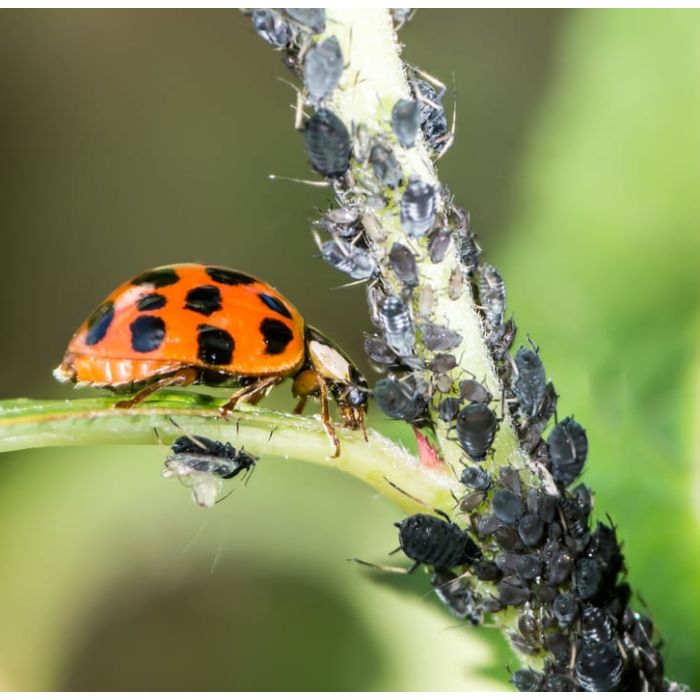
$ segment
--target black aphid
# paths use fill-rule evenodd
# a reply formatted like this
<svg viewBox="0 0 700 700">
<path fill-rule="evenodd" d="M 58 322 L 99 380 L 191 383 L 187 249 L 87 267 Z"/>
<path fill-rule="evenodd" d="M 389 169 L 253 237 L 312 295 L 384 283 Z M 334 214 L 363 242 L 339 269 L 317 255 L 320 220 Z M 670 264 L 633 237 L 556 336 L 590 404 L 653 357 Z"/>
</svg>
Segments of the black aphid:
<svg viewBox="0 0 700 700">
<path fill-rule="evenodd" d="M 415 144 L 416 139 L 420 123 L 420 109 L 418 104 L 415 100 L 400 99 L 393 105 L 391 118 L 393 131 L 402 147 L 407 148 L 412 148 Z"/>
<path fill-rule="evenodd" d="M 377 334 L 371 334 L 366 337 L 364 343 L 364 350 L 371 362 L 380 367 L 388 367 L 398 363 L 398 357 L 393 349 Z"/>
<path fill-rule="evenodd" d="M 436 188 L 418 178 L 410 178 L 402 197 L 400 205 L 400 218 L 402 227 L 407 234 L 414 238 L 419 238 L 429 233 L 434 225 L 437 206 Z"/>
<path fill-rule="evenodd" d="M 377 144 L 372 147 L 369 157 L 369 161 L 375 176 L 378 180 L 386 186 L 392 189 L 399 187 L 403 178 L 401 167 L 392 150 L 386 146 L 381 144 Z"/>
<path fill-rule="evenodd" d="M 409 570 L 414 571 L 420 564 L 449 568 L 457 566 L 467 566 L 482 556 L 480 550 L 467 533 L 462 531 L 457 525 L 437 517 L 425 514 L 415 514 L 394 525 L 399 528 L 399 542 L 402 550 L 414 563 Z"/>
<path fill-rule="evenodd" d="M 391 418 L 411 422 L 417 422 L 424 418 L 427 408 L 427 402 L 424 395 L 418 390 L 410 379 L 402 380 L 389 376 L 378 381 L 374 388 L 373 395 L 376 403 L 385 414 Z"/>
<path fill-rule="evenodd" d="M 477 268 L 481 250 L 470 227 L 470 214 L 466 210 L 456 207 L 452 207 L 450 211 L 450 220 L 454 228 L 456 241 L 458 246 L 460 258 L 463 265 L 466 269 L 470 273 Z"/>
<path fill-rule="evenodd" d="M 448 120 L 441 100 L 445 90 L 437 91 L 427 82 L 417 78 L 413 83 L 417 92 L 416 96 L 420 109 L 420 128 L 426 140 L 434 151 L 442 151 L 448 137 Z"/>
<path fill-rule="evenodd" d="M 515 356 L 516 378 L 513 384 L 513 392 L 518 400 L 521 413 L 527 418 L 534 417 L 537 413 L 543 400 L 546 382 L 546 373 L 541 360 L 537 352 L 528 348 L 520 347 Z"/>
<path fill-rule="evenodd" d="M 448 423 L 453 421 L 456 417 L 461 407 L 459 400 L 453 397 L 447 397 L 438 404 L 438 415 L 441 420 Z"/>
<path fill-rule="evenodd" d="M 493 561 L 485 559 L 481 559 L 474 564 L 472 568 L 475 576 L 480 580 L 485 581 L 493 581 L 497 580 L 502 576 L 499 568 Z"/>
<path fill-rule="evenodd" d="M 255 9 L 251 15 L 252 23 L 257 34 L 265 41 L 276 47 L 281 47 L 287 45 L 290 40 L 290 30 L 289 26 L 279 13 L 269 9 Z"/>
<path fill-rule="evenodd" d="M 550 584 L 557 585 L 562 583 L 569 578 L 573 568 L 573 558 L 570 552 L 564 549 L 557 549 L 546 563 L 547 567 L 547 579 Z"/>
<path fill-rule="evenodd" d="M 482 468 L 477 466 L 469 466 L 464 469 L 460 477 L 460 481 L 467 487 L 473 489 L 481 491 L 488 491 L 492 485 L 492 481 L 488 472 Z"/>
<path fill-rule="evenodd" d="M 450 245 L 452 239 L 452 235 L 449 229 L 443 228 L 437 228 L 428 236 L 428 253 L 432 263 L 440 263 L 444 258 Z"/>
<path fill-rule="evenodd" d="M 348 169 L 350 164 L 351 144 L 349 132 L 342 121 L 331 111 L 325 108 L 317 110 L 306 124 L 304 132 L 305 147 L 311 164 L 314 170 L 329 178 L 341 178 Z"/>
<path fill-rule="evenodd" d="M 612 622 L 605 610 L 587 604 L 582 611 L 581 620 L 581 633 L 585 642 L 590 643 L 606 643 L 612 641 L 614 632 Z"/>
<path fill-rule="evenodd" d="M 478 403 L 487 404 L 491 402 L 492 396 L 488 390 L 480 383 L 472 378 L 459 382 L 459 389 L 460 397 L 464 400 L 473 403 Z"/>
<path fill-rule="evenodd" d="M 448 569 L 437 569 L 431 577 L 431 584 L 437 596 L 456 617 L 466 620 L 475 626 L 481 622 L 483 616 L 472 591 L 454 572 Z"/>
<path fill-rule="evenodd" d="M 387 343 L 401 357 L 409 357 L 414 355 L 415 335 L 411 314 L 407 306 L 399 296 L 387 296 L 381 303 L 378 310 L 380 323 Z"/>
<path fill-rule="evenodd" d="M 623 670 L 623 660 L 615 643 L 611 642 L 603 644 L 584 644 L 578 652 L 575 665 L 575 673 L 577 681 L 584 690 L 590 692 L 607 692 L 616 689 L 621 682 Z"/>
<path fill-rule="evenodd" d="M 555 480 L 560 484 L 566 487 L 576 479 L 583 469 L 588 452 L 588 443 L 585 430 L 572 418 L 568 417 L 555 425 L 550 434 L 547 441 L 550 460 L 550 469 Z"/>
<path fill-rule="evenodd" d="M 361 221 L 361 210 L 357 207 L 348 206 L 329 210 L 325 212 L 322 218 L 314 221 L 314 225 L 322 228 L 329 233 L 335 238 L 340 238 L 347 241 L 354 242 L 362 236 L 363 232 Z"/>
<path fill-rule="evenodd" d="M 321 33 L 325 31 L 326 23 L 325 9 L 321 8 L 284 8 L 287 15 L 301 25 L 310 29 L 315 33 Z"/>
<path fill-rule="evenodd" d="M 389 254 L 389 262 L 392 269 L 398 278 L 408 287 L 415 287 L 418 283 L 418 268 L 415 255 L 410 249 L 398 242 L 393 244 Z"/>
<path fill-rule="evenodd" d="M 523 604 L 530 599 L 530 591 L 526 588 L 522 586 L 516 577 L 509 577 L 503 579 L 497 584 L 498 596 L 499 601 L 504 605 L 509 606 L 518 606 Z"/>
<path fill-rule="evenodd" d="M 576 688 L 573 680 L 567 676 L 562 674 L 555 674 L 547 676 L 545 686 L 547 692 L 574 692 Z"/>
<path fill-rule="evenodd" d="M 518 525 L 518 534 L 523 544 L 527 547 L 535 547 L 541 542 L 544 534 L 544 523 L 537 515 L 529 513 L 520 518 Z"/>
<path fill-rule="evenodd" d="M 484 460 L 494 441 L 498 425 L 498 421 L 493 411 L 487 406 L 483 404 L 471 404 L 460 411 L 457 418 L 456 425 L 457 438 L 459 443 L 468 456 L 475 461 L 480 461 Z"/>
<path fill-rule="evenodd" d="M 428 367 L 432 372 L 439 373 L 443 373 L 448 372 L 456 368 L 457 364 L 457 360 L 454 355 L 447 353 L 438 353 L 428 362 Z"/>
<path fill-rule="evenodd" d="M 588 558 L 582 558 L 576 562 L 576 590 L 578 594 L 582 599 L 586 600 L 594 598 L 598 593 L 602 579 L 602 572 L 600 567 L 596 560 Z"/>
<path fill-rule="evenodd" d="M 376 261 L 365 249 L 346 241 L 328 240 L 321 244 L 320 250 L 322 259 L 328 264 L 356 280 L 373 279 L 378 273 L 378 267 Z"/>
<path fill-rule="evenodd" d="M 331 94 L 338 84 L 344 68 L 343 57 L 339 42 L 335 36 L 331 36 L 310 49 L 304 58 L 304 81 L 311 103 L 317 105 L 326 97 Z"/>
<path fill-rule="evenodd" d="M 570 593 L 560 593 L 555 599 L 552 605 L 552 612 L 558 624 L 562 628 L 569 628 L 576 618 L 578 613 L 578 606 L 575 596 Z"/>
<path fill-rule="evenodd" d="M 431 323 L 424 323 L 421 328 L 423 342 L 428 350 L 435 352 L 452 350 L 459 346 L 462 341 L 462 336 L 458 333 L 444 326 Z"/>
<path fill-rule="evenodd" d="M 479 300 L 486 322 L 487 327 L 491 330 L 500 327 L 503 323 L 505 308 L 506 295 L 504 282 L 500 274 L 493 265 L 486 263 L 479 268 L 479 280 L 478 284 Z"/>
</svg>

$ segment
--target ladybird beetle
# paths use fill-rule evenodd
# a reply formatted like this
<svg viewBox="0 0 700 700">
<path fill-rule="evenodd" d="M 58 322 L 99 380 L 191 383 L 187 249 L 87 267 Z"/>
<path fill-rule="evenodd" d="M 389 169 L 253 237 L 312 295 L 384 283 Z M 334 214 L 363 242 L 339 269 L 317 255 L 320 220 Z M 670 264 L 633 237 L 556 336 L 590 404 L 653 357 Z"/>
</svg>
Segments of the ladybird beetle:
<svg viewBox="0 0 700 700">
<path fill-rule="evenodd" d="M 117 407 L 129 409 L 162 387 L 197 384 L 240 387 L 219 410 L 226 417 L 242 399 L 255 403 L 272 387 L 288 377 L 294 380 L 292 391 L 300 399 L 294 412 L 301 412 L 308 396 L 319 396 L 322 422 L 333 446 L 333 456 L 338 457 L 341 448 L 329 416 L 329 395 L 335 399 L 346 427 L 363 430 L 368 397 L 366 381 L 340 349 L 316 329 L 307 326 L 298 311 L 271 286 L 247 274 L 223 267 L 197 264 L 177 264 L 146 271 L 116 289 L 79 328 L 71 340 L 61 365 L 53 373 L 62 382 L 72 381 L 79 385 L 109 388 L 120 393 L 137 392 L 132 398 L 116 403 Z"/>
</svg>

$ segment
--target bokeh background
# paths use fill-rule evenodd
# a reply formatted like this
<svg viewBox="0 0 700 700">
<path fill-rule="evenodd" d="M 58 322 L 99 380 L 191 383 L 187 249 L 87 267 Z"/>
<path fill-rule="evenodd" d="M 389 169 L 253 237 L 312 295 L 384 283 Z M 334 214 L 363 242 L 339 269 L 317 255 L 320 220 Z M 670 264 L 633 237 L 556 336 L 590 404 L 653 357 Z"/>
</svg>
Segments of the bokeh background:
<svg viewBox="0 0 700 700">
<path fill-rule="evenodd" d="M 530 332 L 561 395 L 560 412 L 571 413 L 588 429 L 591 448 L 585 479 L 595 489 L 597 516 L 613 515 L 624 543 L 631 578 L 662 632 L 670 675 L 700 688 L 700 645 L 698 511 L 700 356 L 700 17 L 697 11 L 423 11 L 401 31 L 407 59 L 455 86 L 459 96 L 458 142 L 440 163 L 441 176 L 468 210 L 487 257 L 505 273 L 511 308 L 523 334 Z M 505 688 L 507 650 L 494 629 L 468 630 L 435 604 L 425 574 L 398 581 L 372 578 L 345 561 L 355 555 L 381 562 L 395 545 L 395 509 L 349 477 L 301 464 L 264 459 L 248 486 L 207 513 L 196 509 L 184 487 L 161 480 L 162 447 L 53 449 L 0 455 L 0 689 L 34 690 L 444 690 Z M 309 177 L 299 135 L 292 131 L 294 92 L 276 77 L 288 77 L 277 55 L 255 36 L 246 17 L 231 11 L 4 11 L 0 13 L 0 226 L 3 264 L 0 276 L 0 396 L 69 397 L 50 377 L 75 326 L 113 287 L 145 268 L 176 261 L 209 261 L 249 271 L 271 282 L 354 356 L 365 370 L 360 341 L 368 323 L 361 288 L 333 289 L 346 281 L 316 259 L 308 223 L 329 198 L 325 191 L 267 179 L 268 173 Z M 373 412 L 372 425 L 410 442 L 410 436 Z M 290 406 L 284 387 L 270 398 L 272 405 Z"/>
</svg>

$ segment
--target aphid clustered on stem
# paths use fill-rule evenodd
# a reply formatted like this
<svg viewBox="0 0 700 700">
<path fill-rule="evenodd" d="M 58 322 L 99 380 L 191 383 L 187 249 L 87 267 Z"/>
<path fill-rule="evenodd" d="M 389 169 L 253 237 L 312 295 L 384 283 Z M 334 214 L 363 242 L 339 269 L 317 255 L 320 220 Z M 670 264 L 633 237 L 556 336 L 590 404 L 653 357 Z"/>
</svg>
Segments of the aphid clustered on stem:
<svg viewBox="0 0 700 700">
<path fill-rule="evenodd" d="M 409 572 L 424 564 L 429 569 L 435 593 L 454 615 L 477 625 L 488 619 L 502 628 L 525 665 L 511 676 L 518 691 L 677 690 L 679 686 L 664 679 L 662 660 L 649 617 L 629 608 L 631 593 L 615 528 L 611 522 L 590 522 L 594 494 L 583 484 L 574 487 L 589 454 L 585 429 L 572 417 L 556 420 L 557 394 L 546 374 L 538 348 L 529 340 L 512 353 L 517 327 L 507 314 L 505 282 L 494 266 L 483 261 L 467 212 L 455 205 L 448 189 L 437 181 L 433 164 L 452 144 L 454 132 L 442 102 L 447 90 L 424 72 L 404 63 L 397 69 L 398 95 L 375 94 L 367 119 L 358 118 L 357 94 L 373 81 L 366 62 L 352 60 L 364 48 L 358 21 L 351 27 L 353 11 L 310 9 L 258 9 L 249 11 L 256 34 L 281 52 L 284 64 L 299 78 L 299 125 L 310 166 L 326 179 L 339 203 L 313 222 L 322 259 L 354 281 L 365 280 L 373 329 L 365 338 L 366 355 L 377 370 L 388 374 L 373 386 L 373 400 L 389 418 L 410 422 L 422 447 L 439 456 L 437 463 L 459 475 L 455 523 L 442 511 L 413 515 L 398 523 L 400 550 L 414 562 Z M 392 28 L 383 10 L 371 18 L 399 61 L 394 31 L 410 18 L 410 10 L 394 9 Z M 478 333 L 467 339 L 464 329 L 471 325 Z M 482 349 L 484 361 L 472 360 Z"/>
</svg>

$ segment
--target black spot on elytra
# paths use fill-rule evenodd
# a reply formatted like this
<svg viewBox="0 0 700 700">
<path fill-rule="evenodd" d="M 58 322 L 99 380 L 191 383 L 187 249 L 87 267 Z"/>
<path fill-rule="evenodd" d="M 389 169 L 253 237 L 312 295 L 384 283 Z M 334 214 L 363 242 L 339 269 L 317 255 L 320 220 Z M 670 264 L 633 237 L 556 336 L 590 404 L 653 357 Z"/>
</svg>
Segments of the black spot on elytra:
<svg viewBox="0 0 700 700">
<path fill-rule="evenodd" d="M 165 336 L 165 323 L 160 317 L 156 316 L 145 315 L 137 317 L 130 325 L 131 335 L 131 344 L 134 351 L 141 352 L 150 352 L 159 348 L 162 343 Z"/>
<path fill-rule="evenodd" d="M 277 297 L 263 293 L 259 293 L 258 295 L 265 305 L 274 311 L 290 319 L 293 318 L 289 310 L 283 302 Z"/>
<path fill-rule="evenodd" d="M 256 279 L 246 274 L 226 268 L 218 267 L 207 267 L 205 271 L 213 281 L 228 285 L 247 285 L 255 283 Z"/>
<path fill-rule="evenodd" d="M 222 308 L 222 302 L 220 290 L 216 287 L 212 285 L 205 285 L 190 289 L 187 294 L 184 308 L 194 311 L 203 315 L 208 316 Z"/>
<path fill-rule="evenodd" d="M 212 365 L 227 365 L 231 363 L 235 346 L 235 342 L 232 336 L 225 330 L 204 324 L 198 326 L 198 357 L 202 362 Z"/>
<path fill-rule="evenodd" d="M 285 324 L 277 319 L 265 318 L 260 325 L 260 330 L 263 335 L 266 346 L 266 354 L 270 355 L 274 355 L 282 353 L 293 338 L 293 331 Z"/>
<path fill-rule="evenodd" d="M 180 278 L 173 268 L 161 268 L 159 269 L 151 270 L 143 273 L 132 280 L 131 284 L 135 286 L 150 284 L 157 288 L 168 286 L 176 283 Z"/>
<path fill-rule="evenodd" d="M 106 301 L 91 315 L 87 322 L 86 344 L 91 346 L 96 344 L 104 338 L 114 317 L 114 305 L 112 301 Z"/>
<path fill-rule="evenodd" d="M 165 296 L 157 293 L 149 293 L 139 298 L 136 305 L 139 311 L 152 311 L 160 309 L 164 307 L 167 301 Z"/>
</svg>

